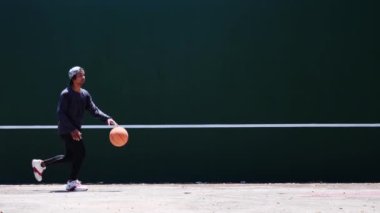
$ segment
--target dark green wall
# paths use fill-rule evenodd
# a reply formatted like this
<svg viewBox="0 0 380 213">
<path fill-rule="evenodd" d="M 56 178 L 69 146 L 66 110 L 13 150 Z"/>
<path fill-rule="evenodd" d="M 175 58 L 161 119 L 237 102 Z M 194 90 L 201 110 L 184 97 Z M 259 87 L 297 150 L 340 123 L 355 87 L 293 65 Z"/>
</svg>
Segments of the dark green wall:
<svg viewBox="0 0 380 213">
<path fill-rule="evenodd" d="M 68 83 L 67 70 L 77 64 L 86 68 L 88 89 L 99 107 L 122 124 L 256 123 L 375 123 L 380 121 L 379 53 L 379 3 L 369 0 L 359 1 L 285 1 L 281 0 L 243 1 L 212 0 L 194 1 L 112 1 L 19 1 L 0 1 L 0 71 L 1 75 L 0 94 L 0 125 L 56 124 L 56 106 L 59 93 Z M 254 182 L 315 181 L 380 181 L 380 173 L 376 166 L 380 159 L 379 129 L 235 129 L 129 130 L 131 137 L 130 143 L 122 149 L 116 149 L 107 142 L 108 130 L 86 130 L 84 134 L 88 150 L 88 157 L 83 169 L 83 179 L 95 182 L 193 182 L 197 181 L 222 182 L 250 181 Z M 29 166 L 31 158 L 50 156 L 63 152 L 62 144 L 55 130 L 0 130 L 0 159 L 10 163 L 0 164 L 0 183 L 34 182 Z M 47 171 L 46 181 L 55 182 L 65 180 L 67 171 L 58 166 Z M 88 116 L 85 124 L 101 124 Z"/>
</svg>

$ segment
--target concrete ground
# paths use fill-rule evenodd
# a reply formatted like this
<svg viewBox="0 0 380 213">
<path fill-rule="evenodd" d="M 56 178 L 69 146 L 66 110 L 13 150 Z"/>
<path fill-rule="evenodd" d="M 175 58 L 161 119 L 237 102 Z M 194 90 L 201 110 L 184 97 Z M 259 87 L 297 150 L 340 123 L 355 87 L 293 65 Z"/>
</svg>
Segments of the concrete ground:
<svg viewBox="0 0 380 213">
<path fill-rule="evenodd" d="M 64 192 L 64 185 L 40 185 L 0 185 L 0 213 L 29 213 L 34 212 L 43 213 L 47 212 L 62 213 L 85 212 L 95 213 L 118 212 L 226 212 L 304 212 L 380 212 L 380 184 L 140 184 L 110 185 L 106 184 L 88 185 L 90 191 L 84 192 Z"/>
</svg>

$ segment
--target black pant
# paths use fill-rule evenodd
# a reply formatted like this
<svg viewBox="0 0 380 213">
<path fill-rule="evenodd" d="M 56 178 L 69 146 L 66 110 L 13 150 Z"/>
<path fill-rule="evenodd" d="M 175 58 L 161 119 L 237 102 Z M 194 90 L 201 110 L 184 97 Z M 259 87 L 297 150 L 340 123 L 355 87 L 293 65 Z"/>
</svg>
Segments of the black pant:
<svg viewBox="0 0 380 213">
<path fill-rule="evenodd" d="M 78 179 L 78 175 L 83 161 L 85 157 L 85 149 L 84 144 L 82 140 L 78 141 L 73 140 L 71 135 L 69 134 L 63 134 L 65 135 L 60 135 L 63 140 L 64 140 L 65 144 L 65 155 L 58 155 L 48 159 L 44 160 L 45 166 L 47 166 L 58 163 L 70 162 L 72 163 L 71 172 L 69 178 L 69 180 L 74 180 Z"/>
</svg>

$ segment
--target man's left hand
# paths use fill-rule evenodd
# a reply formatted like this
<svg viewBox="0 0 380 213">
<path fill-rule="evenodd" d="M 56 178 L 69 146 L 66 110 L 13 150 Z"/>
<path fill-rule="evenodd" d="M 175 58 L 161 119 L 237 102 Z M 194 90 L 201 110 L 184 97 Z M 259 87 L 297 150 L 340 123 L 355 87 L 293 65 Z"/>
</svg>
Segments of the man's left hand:
<svg viewBox="0 0 380 213">
<path fill-rule="evenodd" d="M 112 125 L 113 126 L 117 126 L 118 124 L 111 118 L 110 117 L 107 121 L 107 124 L 111 126 Z"/>
</svg>

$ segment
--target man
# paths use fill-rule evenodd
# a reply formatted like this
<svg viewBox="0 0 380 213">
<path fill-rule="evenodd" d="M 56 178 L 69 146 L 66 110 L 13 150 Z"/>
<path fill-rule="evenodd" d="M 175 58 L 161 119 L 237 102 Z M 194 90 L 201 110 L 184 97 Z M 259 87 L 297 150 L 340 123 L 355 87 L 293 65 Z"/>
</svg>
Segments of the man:
<svg viewBox="0 0 380 213">
<path fill-rule="evenodd" d="M 70 175 L 67 182 L 66 187 L 66 191 L 86 191 L 87 187 L 81 184 L 81 183 L 78 179 L 78 175 L 83 161 L 85 157 L 85 147 L 82 138 L 81 127 L 85 110 L 89 111 L 93 116 L 105 122 L 109 125 L 117 125 L 117 123 L 109 116 L 104 113 L 95 105 L 89 92 L 82 88 L 85 82 L 85 70 L 78 66 L 75 66 L 69 70 L 70 85 L 62 91 L 57 108 L 58 118 L 58 130 L 60 137 L 65 141 L 65 155 L 58 155 L 48 159 L 43 160 L 37 159 L 32 159 L 32 164 L 34 175 L 37 181 L 42 181 L 42 174 L 47 167 L 53 164 L 67 162 L 71 162 L 72 166 Z"/>
</svg>

